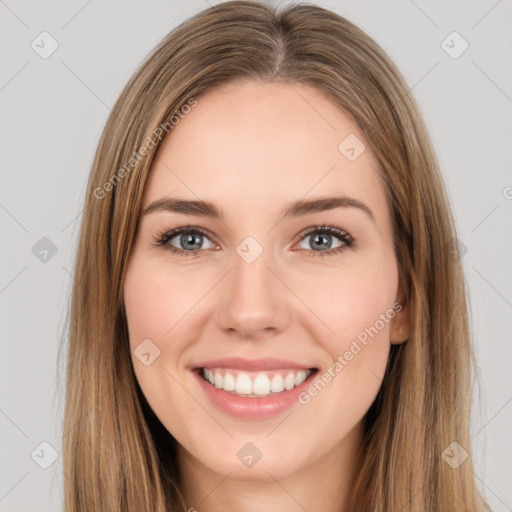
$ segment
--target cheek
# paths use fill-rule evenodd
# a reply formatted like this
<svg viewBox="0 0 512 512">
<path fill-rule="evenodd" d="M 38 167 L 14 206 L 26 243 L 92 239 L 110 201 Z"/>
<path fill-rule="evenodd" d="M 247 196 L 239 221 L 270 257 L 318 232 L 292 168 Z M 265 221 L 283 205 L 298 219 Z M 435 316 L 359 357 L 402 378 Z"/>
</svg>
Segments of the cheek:
<svg viewBox="0 0 512 512">
<path fill-rule="evenodd" d="M 149 338 L 162 350 L 175 332 L 183 327 L 182 322 L 192 307 L 204 293 L 200 280 L 184 276 L 180 276 L 180 272 L 172 271 L 159 265 L 147 266 L 135 263 L 127 274 L 124 296 L 128 326 L 132 347 L 143 339 Z"/>
<path fill-rule="evenodd" d="M 332 414 L 348 429 L 355 418 L 361 418 L 372 403 L 381 385 L 389 356 L 391 322 L 396 313 L 395 299 L 398 285 L 398 269 L 394 257 L 391 253 L 387 258 L 380 257 L 374 261 L 360 266 L 352 265 L 329 282 L 325 280 L 324 293 L 320 293 L 321 286 L 315 287 L 309 296 L 310 304 L 317 309 L 324 323 L 323 327 L 315 327 L 315 337 L 329 355 L 331 360 L 303 396 L 301 403 L 310 405 L 319 421 L 329 421 L 328 415 Z M 331 332 L 326 336 L 325 325 L 329 326 Z"/>
<path fill-rule="evenodd" d="M 175 410 L 182 409 L 189 399 L 182 386 L 183 376 L 180 372 L 179 366 L 182 354 L 186 349 L 187 331 L 187 314 L 204 292 L 187 285 L 188 280 L 193 285 L 196 279 L 183 280 L 174 272 L 157 264 L 148 263 L 134 257 L 127 272 L 124 288 L 124 301 L 129 335 L 131 354 L 135 375 L 145 397 L 151 407 L 163 424 L 168 426 Z M 149 352 L 152 360 L 148 365 L 144 364 L 138 354 Z M 171 423 L 174 429 L 182 420 L 173 419 Z M 159 354 L 154 359 L 152 354 Z"/>
<path fill-rule="evenodd" d="M 132 361 L 136 377 L 146 398 L 158 416 L 170 416 L 173 407 L 181 407 L 189 400 L 179 382 L 184 383 L 187 377 L 182 362 L 192 340 L 199 339 L 204 325 L 204 317 L 198 314 L 207 302 L 206 294 L 216 284 L 216 276 L 211 277 L 195 272 L 191 272 L 190 268 L 171 268 L 168 263 L 146 261 L 141 257 L 135 257 L 128 268 L 124 289 L 124 299 L 129 336 Z M 147 352 L 148 348 L 158 355 L 150 365 L 146 366 L 138 358 L 138 354 Z"/>
<path fill-rule="evenodd" d="M 308 284 L 308 290 L 304 289 L 302 293 L 307 295 L 308 304 L 322 325 L 322 332 L 320 337 L 320 326 L 317 330 L 317 338 L 327 340 L 330 346 L 329 353 L 333 355 L 344 349 L 347 343 L 378 322 L 377 327 L 379 331 L 383 331 L 389 336 L 390 323 L 386 320 L 383 326 L 380 320 L 394 304 L 398 283 L 398 270 L 393 256 L 383 259 L 382 257 L 373 264 L 349 265 L 334 273 L 316 274 L 314 281 Z"/>
</svg>

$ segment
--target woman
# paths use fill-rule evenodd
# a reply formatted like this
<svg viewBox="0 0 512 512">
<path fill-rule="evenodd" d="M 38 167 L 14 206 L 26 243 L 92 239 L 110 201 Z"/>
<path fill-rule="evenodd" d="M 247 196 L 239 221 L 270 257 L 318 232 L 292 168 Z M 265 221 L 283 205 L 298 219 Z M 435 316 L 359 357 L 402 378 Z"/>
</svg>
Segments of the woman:
<svg viewBox="0 0 512 512">
<path fill-rule="evenodd" d="M 490 510 L 474 485 L 468 429 L 473 357 L 468 324 L 464 279 L 453 241 L 456 234 L 442 179 L 423 121 L 404 80 L 380 47 L 352 23 L 323 8 L 299 3 L 280 11 L 261 3 L 234 1 L 208 8 L 172 31 L 135 73 L 118 99 L 102 135 L 89 180 L 76 265 L 70 324 L 64 448 L 66 510 L 254 510 L 391 511 Z"/>
</svg>

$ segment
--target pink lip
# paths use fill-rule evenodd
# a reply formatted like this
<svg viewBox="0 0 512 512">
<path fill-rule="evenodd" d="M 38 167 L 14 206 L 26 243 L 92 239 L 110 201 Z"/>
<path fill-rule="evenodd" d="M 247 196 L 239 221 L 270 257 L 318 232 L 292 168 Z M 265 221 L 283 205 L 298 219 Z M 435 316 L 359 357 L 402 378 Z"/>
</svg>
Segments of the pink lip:
<svg viewBox="0 0 512 512">
<path fill-rule="evenodd" d="M 301 384 L 293 389 L 269 396 L 248 398 L 238 396 L 218 388 L 206 381 L 202 377 L 202 370 L 196 368 L 192 372 L 208 398 L 218 409 L 227 414 L 234 417 L 253 420 L 257 419 L 261 420 L 273 417 L 283 412 L 294 404 L 298 403 L 298 396 L 301 392 L 305 391 L 310 384 L 312 379 L 318 372 L 314 372 Z M 211 367 L 219 367 L 219 360 L 214 362 Z M 304 368 L 302 365 L 298 368 Z"/>
<path fill-rule="evenodd" d="M 251 359 L 247 359 L 240 357 L 229 357 L 220 359 L 205 361 L 194 365 L 194 369 L 201 368 L 229 368 L 250 371 L 260 371 L 280 369 L 303 369 L 307 370 L 313 367 L 288 360 L 272 358 Z"/>
</svg>

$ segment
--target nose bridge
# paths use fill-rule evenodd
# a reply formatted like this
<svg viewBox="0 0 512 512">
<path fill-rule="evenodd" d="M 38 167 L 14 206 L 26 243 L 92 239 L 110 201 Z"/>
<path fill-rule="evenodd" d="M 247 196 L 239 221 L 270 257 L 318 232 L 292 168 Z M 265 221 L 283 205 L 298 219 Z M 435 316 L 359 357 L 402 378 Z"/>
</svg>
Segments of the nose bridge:
<svg viewBox="0 0 512 512">
<path fill-rule="evenodd" d="M 254 236 L 248 236 L 236 247 L 232 257 L 232 269 L 224 283 L 221 293 L 218 312 L 219 326 L 226 330 L 238 330 L 243 336 L 250 337 L 258 336 L 258 332 L 265 332 L 271 329 L 280 331 L 285 328 L 288 319 L 287 300 L 284 286 L 275 275 L 275 262 L 272 257 L 273 251 L 264 247 Z"/>
</svg>

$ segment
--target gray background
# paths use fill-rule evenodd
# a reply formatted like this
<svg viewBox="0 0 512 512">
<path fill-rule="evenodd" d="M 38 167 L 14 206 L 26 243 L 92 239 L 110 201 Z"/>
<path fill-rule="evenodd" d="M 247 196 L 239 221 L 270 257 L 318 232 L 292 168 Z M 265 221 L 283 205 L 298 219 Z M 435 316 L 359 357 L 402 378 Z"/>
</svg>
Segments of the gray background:
<svg viewBox="0 0 512 512">
<path fill-rule="evenodd" d="M 45 440 L 59 453 L 61 448 L 64 375 L 57 365 L 57 351 L 65 320 L 66 301 L 71 288 L 74 252 L 86 182 L 101 130 L 120 91 L 142 59 L 175 25 L 213 3 L 204 1 L 88 1 L 48 2 L 0 0 L 0 101 L 1 105 L 0 198 L 1 247 L 0 302 L 2 345 L 0 360 L 0 511 L 61 511 L 62 463 L 60 456 L 47 470 L 39 466 L 51 460 L 51 448 L 39 444 Z M 512 2 L 507 0 L 463 1 L 360 1 L 314 2 L 338 12 L 364 29 L 384 48 L 402 71 L 421 107 L 437 151 L 456 217 L 472 306 L 472 322 L 480 371 L 480 385 L 476 387 L 472 425 L 472 445 L 477 481 L 496 512 L 512 511 L 512 372 L 511 313 L 512 307 L 511 236 L 512 184 L 511 161 L 512 103 L 511 48 Z M 43 30 L 49 32 L 60 46 L 48 59 L 42 59 L 30 46 Z M 450 57 L 440 44 L 455 30 L 469 43 L 469 48 L 457 58 Z M 58 252 L 36 257 L 43 236 L 51 240 Z M 459 41 L 449 44 L 460 50 Z"/>
</svg>

